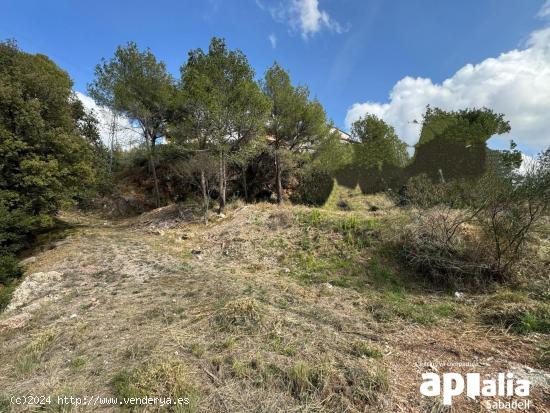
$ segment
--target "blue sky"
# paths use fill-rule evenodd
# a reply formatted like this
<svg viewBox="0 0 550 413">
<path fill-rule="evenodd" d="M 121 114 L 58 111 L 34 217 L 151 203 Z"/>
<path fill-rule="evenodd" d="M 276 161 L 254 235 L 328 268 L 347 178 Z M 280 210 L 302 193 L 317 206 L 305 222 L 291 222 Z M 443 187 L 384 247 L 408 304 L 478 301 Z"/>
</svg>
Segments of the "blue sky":
<svg viewBox="0 0 550 413">
<path fill-rule="evenodd" d="M 307 85 L 313 95 L 319 99 L 337 126 L 347 130 L 351 121 L 368 110 L 380 114 L 405 135 L 415 134 L 405 126 L 431 96 L 426 90 L 431 84 L 411 80 L 424 79 L 436 87 L 468 64 L 478 64 L 516 49 L 524 50 L 534 46 L 533 34 L 548 27 L 548 15 L 543 8 L 546 3 L 540 0 L 470 0 L 452 1 L 430 0 L 419 1 L 401 0 L 294 0 L 174 1 L 164 0 L 148 1 L 0 0 L 0 38 L 15 38 L 23 50 L 47 54 L 72 76 L 77 91 L 85 92 L 87 83 L 93 78 L 93 69 L 102 57 L 110 57 L 117 45 L 133 40 L 141 47 L 150 47 L 157 57 L 165 61 L 170 71 L 177 76 L 179 67 L 186 59 L 188 50 L 199 47 L 206 48 L 212 35 L 224 37 L 230 47 L 243 49 L 260 78 L 275 59 L 288 69 L 294 82 Z M 539 138 L 527 136 L 543 130 L 540 125 L 526 127 L 522 122 L 543 110 L 545 106 L 535 108 L 518 121 L 520 136 L 512 136 L 530 153 L 550 144 L 550 136 Z M 405 113 L 388 94 L 415 93 L 419 88 L 425 99 L 414 103 L 415 109 Z M 458 99 L 441 100 L 445 90 L 434 94 L 434 103 L 453 108 Z M 479 105 L 493 103 L 500 109 L 494 90 L 489 100 L 485 95 Z M 550 36 L 539 36 L 538 50 L 542 50 Z M 466 86 L 490 81 L 487 76 L 482 80 L 470 78 Z M 471 93 L 463 104 L 477 105 L 476 96 Z M 536 79 L 524 84 L 523 89 L 533 87 Z M 409 143 L 414 143 L 414 136 L 404 136 Z M 530 72 L 541 72 L 536 68 Z"/>
</svg>

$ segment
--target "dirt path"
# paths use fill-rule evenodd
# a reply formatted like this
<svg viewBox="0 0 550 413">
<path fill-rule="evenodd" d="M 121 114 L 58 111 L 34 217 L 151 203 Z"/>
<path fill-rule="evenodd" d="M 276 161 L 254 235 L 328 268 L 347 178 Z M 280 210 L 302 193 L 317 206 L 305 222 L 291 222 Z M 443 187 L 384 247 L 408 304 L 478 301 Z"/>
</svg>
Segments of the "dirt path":
<svg viewBox="0 0 550 413">
<path fill-rule="evenodd" d="M 147 219 L 112 223 L 72 216 L 66 218 L 81 224 L 65 243 L 39 254 L 27 270 L 27 274 L 43 273 L 26 279 L 27 292 L 17 295 L 9 310 L 0 316 L 0 396 L 4 397 L 0 411 L 31 411 L 31 407 L 10 405 L 7 399 L 14 395 L 96 396 L 107 397 L 124 394 L 116 379 L 127 373 L 137 380 L 143 391 L 175 389 L 169 366 L 183 366 L 189 391 L 195 403 L 189 410 L 204 411 L 337 411 L 446 412 L 442 406 L 419 396 L 422 371 L 475 371 L 489 373 L 512 370 L 544 380 L 532 389 L 533 412 L 547 412 L 548 395 L 542 392 L 549 379 L 525 366 L 534 366 L 534 351 L 542 337 L 519 337 L 472 323 L 449 318 L 428 326 L 397 320 L 382 322 L 373 317 L 373 305 L 368 296 L 355 290 L 324 285 L 303 285 L 286 274 L 289 270 L 280 264 L 282 251 L 272 247 L 280 237 L 293 237 L 289 229 L 277 219 L 274 227 L 273 208 L 263 205 L 232 211 L 226 219 L 206 227 L 183 222 L 169 229 L 151 225 Z M 453 407 L 456 411 L 490 411 L 480 404 L 461 398 Z M 119 405 L 74 406 L 72 411 L 120 411 Z M 46 410 L 63 411 L 62 406 L 51 404 Z M 460 367 L 443 366 L 450 363 L 474 364 Z M 423 363 L 439 363 L 440 367 L 427 368 Z"/>
</svg>

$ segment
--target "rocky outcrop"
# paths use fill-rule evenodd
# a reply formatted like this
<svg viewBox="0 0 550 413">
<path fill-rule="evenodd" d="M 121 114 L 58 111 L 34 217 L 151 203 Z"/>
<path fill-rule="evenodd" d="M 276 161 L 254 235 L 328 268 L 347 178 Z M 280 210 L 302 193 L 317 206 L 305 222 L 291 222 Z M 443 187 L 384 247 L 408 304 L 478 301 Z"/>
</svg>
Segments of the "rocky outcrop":
<svg viewBox="0 0 550 413">
<path fill-rule="evenodd" d="M 63 276 L 62 273 L 55 271 L 50 271 L 48 272 L 39 272 L 28 275 L 15 291 L 10 303 L 6 308 L 6 312 L 10 312 L 29 305 L 37 300 L 51 299 L 52 297 L 56 295 L 56 288 L 55 283 L 61 280 Z"/>
</svg>

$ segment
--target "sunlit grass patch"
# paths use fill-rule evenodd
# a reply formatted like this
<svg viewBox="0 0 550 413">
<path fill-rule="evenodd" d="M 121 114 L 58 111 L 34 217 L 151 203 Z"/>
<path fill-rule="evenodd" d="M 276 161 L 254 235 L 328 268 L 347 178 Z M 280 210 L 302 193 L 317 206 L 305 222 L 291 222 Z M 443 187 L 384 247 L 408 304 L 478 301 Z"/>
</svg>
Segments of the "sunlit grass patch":
<svg viewBox="0 0 550 413">
<path fill-rule="evenodd" d="M 262 310 L 259 303 L 254 298 L 241 298 L 230 302 L 229 302 L 215 314 L 214 319 L 217 326 L 223 330 L 249 329 L 249 330 L 257 328 L 261 325 L 263 318 Z"/>
<path fill-rule="evenodd" d="M 71 359 L 69 363 L 69 368 L 70 366 L 71 370 L 76 370 L 74 371 L 81 370 L 85 366 L 87 362 L 85 358 L 81 357 L 76 357 L 72 359 Z"/>
<path fill-rule="evenodd" d="M 316 365 L 303 361 L 297 361 L 286 370 L 286 379 L 291 393 L 298 398 L 303 398 L 310 394 L 320 391 L 325 383 L 329 372 L 325 370 L 322 366 Z"/>
<path fill-rule="evenodd" d="M 548 302 L 538 301 L 532 298 L 525 292 L 508 290 L 509 289 L 499 289 L 493 294 L 486 296 L 479 308 L 481 319 L 487 323 L 499 326 L 518 334 L 528 334 L 533 332 L 546 333 L 550 333 L 550 305 Z"/>
<path fill-rule="evenodd" d="M 112 382 L 117 397 L 127 399 L 132 398 L 155 397 L 171 398 L 173 401 L 179 398 L 188 399 L 188 403 L 170 407 L 172 411 L 181 412 L 193 412 L 197 410 L 199 401 L 199 392 L 186 365 L 179 361 L 168 361 L 152 362 L 143 365 L 131 371 L 123 371 L 114 376 Z M 156 411 L 163 411 L 167 407 L 156 406 Z M 132 409 L 140 410 L 140 406 L 126 406 Z"/>
<path fill-rule="evenodd" d="M 25 376 L 33 372 L 40 367 L 40 366 L 45 360 L 49 351 L 53 345 L 56 336 L 54 332 L 50 331 L 42 332 L 34 338 L 29 345 L 25 347 L 24 352 L 20 357 L 18 357 L 15 363 L 16 373 L 20 376 Z"/>
<path fill-rule="evenodd" d="M 374 347 L 363 341 L 359 341 L 353 343 L 351 347 L 351 353 L 356 356 L 361 357 L 375 358 L 376 359 L 382 358 L 382 352 L 378 349 Z"/>
</svg>

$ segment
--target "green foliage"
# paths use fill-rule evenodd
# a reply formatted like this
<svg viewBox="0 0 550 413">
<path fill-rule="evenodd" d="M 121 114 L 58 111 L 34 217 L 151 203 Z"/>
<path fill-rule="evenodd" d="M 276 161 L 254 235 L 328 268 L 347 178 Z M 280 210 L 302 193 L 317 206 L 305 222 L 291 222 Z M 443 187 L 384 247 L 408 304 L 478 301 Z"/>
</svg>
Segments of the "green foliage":
<svg viewBox="0 0 550 413">
<path fill-rule="evenodd" d="M 12 281 L 9 284 L 0 286 L 0 312 L 4 310 L 8 305 L 11 299 L 12 295 L 15 290 L 16 286 L 16 283 Z"/>
<path fill-rule="evenodd" d="M 498 114 L 487 108 L 479 109 L 467 109 L 456 111 L 447 111 L 437 108 L 432 108 L 428 106 L 424 115 L 422 123 L 422 129 L 418 145 L 422 145 L 434 139 L 442 138 L 452 140 L 457 140 L 471 145 L 476 144 L 484 144 L 491 136 L 506 133 L 510 131 L 510 126 L 509 122 L 505 120 L 503 114 Z"/>
<path fill-rule="evenodd" d="M 218 190 L 220 197 L 220 213 L 225 206 L 227 161 L 235 163 L 242 171 L 248 164 L 255 151 L 254 141 L 263 135 L 270 104 L 254 79 L 254 72 L 244 54 L 239 50 L 229 50 L 222 38 L 212 38 L 207 54 L 202 49 L 190 50 L 187 63 L 181 67 L 181 80 L 177 98 L 173 113 L 173 139 L 190 150 L 209 151 L 219 154 L 219 181 Z M 206 200 L 206 187 L 201 184 L 204 199 Z M 246 182 L 242 185 L 246 188 Z"/>
<path fill-rule="evenodd" d="M 372 221 L 364 217 L 355 215 L 345 216 L 338 216 L 319 209 L 314 209 L 310 211 L 298 214 L 297 219 L 302 227 L 302 235 L 295 248 L 291 248 L 292 253 L 285 257 L 294 269 L 292 274 L 306 284 L 317 283 L 329 283 L 336 286 L 361 290 L 365 286 L 367 279 L 367 272 L 364 266 L 364 255 L 367 247 L 372 245 L 375 225 Z"/>
<path fill-rule="evenodd" d="M 73 370 L 80 370 L 85 367 L 85 366 L 87 362 L 85 358 L 81 357 L 77 357 L 72 359 L 71 359 L 69 363 L 69 367 Z"/>
<path fill-rule="evenodd" d="M 283 162 L 283 153 L 287 157 L 297 155 L 304 151 L 318 146 L 329 132 L 325 112 L 319 101 L 309 99 L 309 90 L 301 86 L 294 87 L 291 83 L 289 74 L 280 66 L 276 63 L 268 69 L 265 75 L 263 86 L 264 92 L 271 102 L 271 115 L 267 127 L 267 133 L 273 140 L 273 152 L 277 198 L 278 202 L 282 202 L 282 171 L 290 169 L 291 162 Z"/>
<path fill-rule="evenodd" d="M 430 179 L 444 182 L 459 179 L 479 179 L 488 168 L 492 168 L 496 166 L 501 170 L 506 167 L 510 169 L 521 160 L 521 155 L 512 147 L 511 151 L 506 151 L 496 156 L 500 158 L 498 165 L 493 162 L 493 153 L 486 146 L 487 140 L 493 136 L 510 132 L 510 125 L 503 114 L 498 114 L 487 108 L 477 109 L 467 109 L 456 111 L 448 111 L 428 106 L 421 123 L 421 133 L 419 141 L 416 145 L 413 159 L 405 172 L 406 178 L 424 173 L 428 175 Z"/>
<path fill-rule="evenodd" d="M 423 208 L 429 208 L 442 205 L 452 208 L 464 208 L 471 202 L 474 195 L 473 190 L 474 181 L 466 180 L 457 180 L 446 182 L 432 182 L 425 173 L 411 178 L 407 181 L 406 186 L 398 193 L 394 195 L 397 202 L 402 205 L 407 205 L 409 204 Z"/>
<path fill-rule="evenodd" d="M 54 213 L 63 201 L 78 194 L 84 185 L 93 185 L 94 176 L 91 161 L 91 151 L 78 126 L 81 114 L 73 110 L 77 104 L 72 94 L 72 83 L 67 74 L 57 67 L 53 62 L 43 55 L 31 55 L 20 51 L 12 44 L 2 43 L 0 49 L 0 132 L 3 138 L 0 147 L 2 176 L 0 182 L 1 195 L 0 200 L 8 210 L 22 208 L 36 215 Z"/>
<path fill-rule="evenodd" d="M 22 269 L 18 264 L 17 259 L 11 254 L 6 254 L 4 255 L 0 255 L 0 284 L 8 284 L 12 279 L 21 277 L 23 273 Z"/>
<path fill-rule="evenodd" d="M 302 361 L 298 361 L 289 368 L 286 373 L 286 378 L 288 382 L 291 393 L 298 398 L 304 398 L 308 395 L 321 390 L 327 378 L 328 372 L 321 367 Z"/>
<path fill-rule="evenodd" d="M 367 343 L 363 341 L 353 343 L 351 351 L 355 356 L 362 357 L 375 358 L 377 359 L 382 358 L 383 354 L 380 350 L 371 346 Z"/>
<path fill-rule="evenodd" d="M 141 52 L 135 42 L 130 42 L 125 46 L 119 46 L 116 50 L 114 56 L 108 61 L 104 60 L 95 67 L 95 79 L 88 86 L 89 95 L 94 98 L 98 104 L 105 106 L 139 124 L 148 150 L 150 169 L 154 184 L 154 194 L 157 207 L 161 204 L 159 185 L 156 170 L 155 147 L 156 141 L 167 134 L 167 122 L 174 99 L 175 91 L 174 83 L 163 62 L 159 62 L 149 48 Z"/>
<path fill-rule="evenodd" d="M 52 217 L 61 206 L 86 198 L 91 194 L 99 180 L 95 154 L 99 144 L 93 116 L 86 113 L 72 91 L 72 83 L 68 75 L 44 55 L 33 55 L 21 52 L 13 42 L 0 43 L 0 144 L 0 256 L 17 251 L 28 244 L 33 234 L 51 227 L 53 223 Z M 15 271 L 10 258 L 2 258 L 7 267 L 3 267 L 4 282 L 10 272 Z"/>
<path fill-rule="evenodd" d="M 522 157 L 521 152 L 517 149 L 517 145 L 512 139 L 510 142 L 510 150 L 505 150 L 499 151 L 499 157 L 500 165 L 504 168 L 504 173 L 509 173 L 515 169 L 520 168 L 522 163 Z"/>
<path fill-rule="evenodd" d="M 95 115 L 94 111 L 87 112 L 80 100 L 76 99 L 73 102 L 73 116 L 77 121 L 77 127 L 81 135 L 86 141 L 90 147 L 91 151 L 91 160 L 96 176 L 94 187 L 85 187 L 77 197 L 80 206 L 85 207 L 87 202 L 91 200 L 98 192 L 101 194 L 109 193 L 112 188 L 113 180 L 112 171 L 110 170 L 109 161 L 110 154 L 108 149 L 102 142 L 99 131 L 99 122 Z"/>
<path fill-rule="evenodd" d="M 371 219 L 352 214 L 344 216 L 332 216 L 319 209 L 313 209 L 307 213 L 299 214 L 298 218 L 301 223 L 305 225 L 305 230 L 309 231 L 309 229 L 314 228 L 326 230 L 336 234 L 340 235 L 345 243 L 356 248 L 363 248 L 369 245 L 370 239 L 372 232 L 376 227 L 376 222 Z"/>
<path fill-rule="evenodd" d="M 339 170 L 353 163 L 354 157 L 354 145 L 349 143 L 342 142 L 340 138 L 340 132 L 335 130 L 322 139 L 314 155 L 312 165 L 317 168 L 326 170 L 328 172 L 333 175 Z"/>
<path fill-rule="evenodd" d="M 546 334 L 550 333 L 550 306 L 547 302 L 534 300 L 526 294 L 517 291 L 505 290 L 500 290 L 487 297 L 480 311 L 482 320 L 486 322 L 509 330 L 517 334 L 526 334 L 537 332 Z"/>
<path fill-rule="evenodd" d="M 397 317 L 420 324 L 426 325 L 435 324 L 439 318 L 447 317 L 456 312 L 456 310 L 452 304 L 446 303 L 433 303 L 418 302 L 413 297 L 406 294 L 400 290 L 391 290 L 385 292 L 382 296 L 380 306 L 374 310 L 374 316 L 380 321 L 387 321 L 393 317 Z"/>
<path fill-rule="evenodd" d="M 311 168 L 303 173 L 300 178 L 300 184 L 297 192 L 296 201 L 309 205 L 322 206 L 329 197 L 334 186 L 334 180 L 330 174 L 327 171 Z"/>
<path fill-rule="evenodd" d="M 158 61 L 152 52 L 148 49 L 140 51 L 136 43 L 130 42 L 125 46 L 119 46 L 110 60 L 104 60 L 96 66 L 95 73 L 96 77 L 88 87 L 90 96 L 94 98 L 98 104 L 108 107 L 139 123 L 145 132 L 149 133 L 151 138 L 157 138 L 163 135 L 168 110 L 173 97 L 173 80 L 167 71 L 164 63 Z"/>
<path fill-rule="evenodd" d="M 272 102 L 272 110 L 271 117 L 268 127 L 268 132 L 275 140 L 275 148 L 285 147 L 293 150 L 298 150 L 309 144 L 318 144 L 327 133 L 326 115 L 320 103 L 316 100 L 309 100 L 309 90 L 304 86 L 292 86 L 289 74 L 280 66 L 276 63 L 265 73 L 264 86 L 264 92 Z"/>
<path fill-rule="evenodd" d="M 46 330 L 37 335 L 32 341 L 31 343 L 26 346 L 24 355 L 19 358 L 16 363 L 16 370 L 17 374 L 23 377 L 26 376 L 39 368 L 46 359 L 54 344 L 56 336 L 54 332 Z"/>
<path fill-rule="evenodd" d="M 269 107 L 269 102 L 262 93 L 254 78 L 254 72 L 242 51 L 228 49 L 223 39 L 212 38 L 207 54 L 201 48 L 190 51 L 187 63 L 181 67 L 181 85 L 177 101 L 177 112 L 175 118 L 179 123 L 178 137 L 186 143 L 195 143 L 200 150 L 210 146 L 226 150 L 231 141 L 247 141 L 258 136 L 262 133 Z"/>
<path fill-rule="evenodd" d="M 352 136 L 361 143 L 354 145 L 355 155 L 355 164 L 360 167 L 367 168 L 376 168 L 381 169 L 383 165 L 391 165 L 401 167 L 405 166 L 408 160 L 407 145 L 399 139 L 393 128 L 376 116 L 368 113 L 366 116 L 356 121 L 352 126 Z"/>
</svg>

